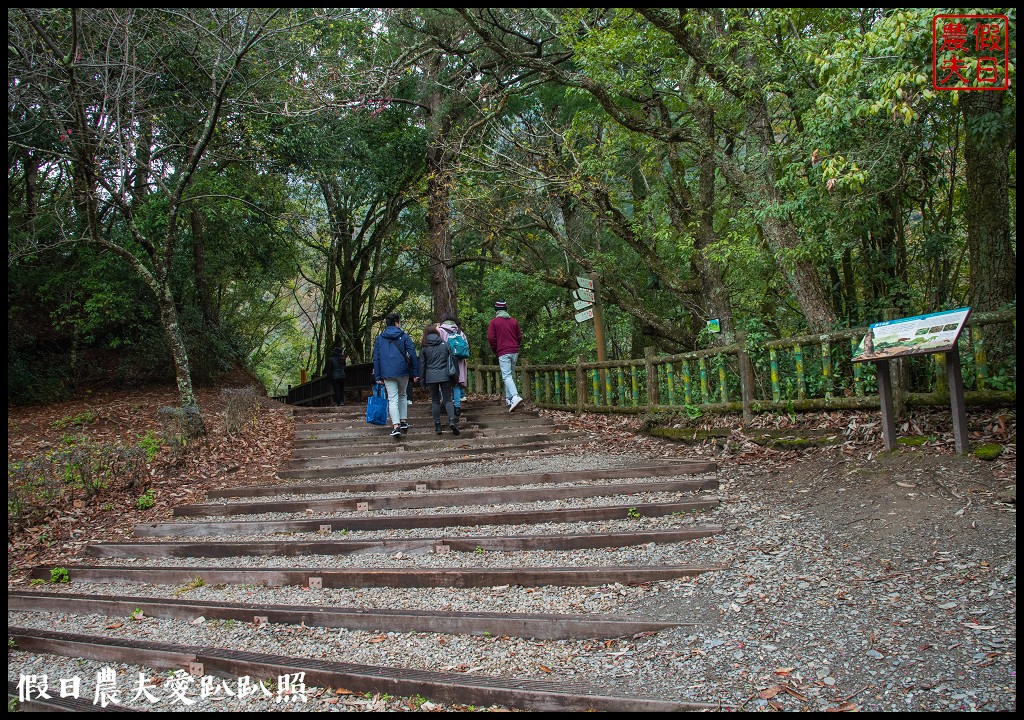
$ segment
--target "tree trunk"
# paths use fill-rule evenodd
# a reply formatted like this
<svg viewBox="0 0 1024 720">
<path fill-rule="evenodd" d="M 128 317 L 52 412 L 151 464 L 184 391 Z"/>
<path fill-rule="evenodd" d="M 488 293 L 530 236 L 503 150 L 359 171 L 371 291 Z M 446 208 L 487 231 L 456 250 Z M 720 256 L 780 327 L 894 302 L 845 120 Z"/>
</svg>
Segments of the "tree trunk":
<svg viewBox="0 0 1024 720">
<path fill-rule="evenodd" d="M 187 438 L 197 437 L 205 433 L 199 410 L 199 405 L 194 390 L 190 370 L 188 353 L 181 330 L 173 295 L 166 278 L 160 278 L 157 296 L 163 330 L 173 359 L 181 407 L 188 420 L 181 424 Z"/>
<path fill-rule="evenodd" d="M 812 332 L 826 332 L 835 326 L 836 318 L 827 290 L 813 261 L 803 256 L 797 231 L 791 220 L 779 216 L 777 208 L 783 200 L 777 185 L 777 175 L 773 158 L 775 142 L 768 111 L 764 98 L 760 96 L 747 101 L 747 110 L 755 141 L 754 147 L 760 158 L 756 181 L 766 210 L 762 231 L 775 252 L 776 259 L 786 276 L 790 287 Z"/>
<path fill-rule="evenodd" d="M 967 242 L 970 273 L 970 305 L 976 311 L 1000 309 L 1015 300 L 1016 282 L 1016 254 L 1009 230 L 1008 157 L 1010 148 L 1009 129 L 1001 116 L 1005 98 L 1005 92 L 970 92 L 963 94 L 961 101 L 966 129 L 965 159 L 967 191 L 966 200 Z"/>
<path fill-rule="evenodd" d="M 698 223 L 695 236 L 693 266 L 702 287 L 708 318 L 720 320 L 721 332 L 714 336 L 714 345 L 732 344 L 736 339 L 728 288 L 724 280 L 722 265 L 708 258 L 708 249 L 715 241 L 714 224 L 715 175 L 716 167 L 714 157 L 716 146 L 712 110 L 702 107 L 698 113 L 698 121 L 706 140 L 702 148 L 698 162 L 699 168 L 698 195 Z"/>
<path fill-rule="evenodd" d="M 449 205 L 451 174 L 446 153 L 440 139 L 428 150 L 428 178 L 427 247 L 434 314 L 435 318 L 446 312 L 457 313 L 457 291 L 454 270 L 452 266 L 452 253 L 450 233 L 450 218 Z"/>
</svg>

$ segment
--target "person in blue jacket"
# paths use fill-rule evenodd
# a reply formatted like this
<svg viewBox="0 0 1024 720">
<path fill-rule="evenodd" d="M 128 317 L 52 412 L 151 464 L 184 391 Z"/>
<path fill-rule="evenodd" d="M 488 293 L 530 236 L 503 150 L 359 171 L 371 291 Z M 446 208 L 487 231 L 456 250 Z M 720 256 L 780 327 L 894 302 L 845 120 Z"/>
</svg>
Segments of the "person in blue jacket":
<svg viewBox="0 0 1024 720">
<path fill-rule="evenodd" d="M 390 435 L 396 438 L 408 430 L 408 389 L 410 377 L 415 384 L 419 378 L 419 363 L 414 345 L 410 337 L 400 326 L 401 319 L 398 313 L 390 313 L 385 317 L 386 329 L 376 338 L 373 349 L 373 371 L 375 381 L 385 387 L 388 398 L 389 414 L 393 427 Z"/>
</svg>

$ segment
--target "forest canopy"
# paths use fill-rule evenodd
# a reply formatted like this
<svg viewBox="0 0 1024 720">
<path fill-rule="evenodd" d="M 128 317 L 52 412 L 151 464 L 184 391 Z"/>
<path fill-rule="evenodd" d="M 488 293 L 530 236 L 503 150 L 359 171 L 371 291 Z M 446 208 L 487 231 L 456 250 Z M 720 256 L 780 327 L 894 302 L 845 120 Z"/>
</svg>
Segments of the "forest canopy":
<svg viewBox="0 0 1024 720">
<path fill-rule="evenodd" d="M 738 331 L 753 339 L 782 338 L 965 306 L 981 311 L 1015 307 L 1015 9 L 992 9 L 987 46 L 999 62 L 988 68 L 974 52 L 959 90 L 937 89 L 936 14 L 956 12 L 906 8 L 506 9 L 33 8 L 8 10 L 8 401 L 45 403 L 93 385 L 176 379 L 183 408 L 196 407 L 193 383 L 208 383 L 239 367 L 254 372 L 272 396 L 323 370 L 333 347 L 342 346 L 352 362 L 364 362 L 385 315 L 398 309 L 410 329 L 454 311 L 468 333 L 475 358 L 491 362 L 484 332 L 495 300 L 504 299 L 526 329 L 530 362 L 565 362 L 596 350 L 593 330 L 572 318 L 577 276 L 599 276 L 611 357 L 640 357 L 649 345 L 669 354 L 733 342 Z"/>
</svg>

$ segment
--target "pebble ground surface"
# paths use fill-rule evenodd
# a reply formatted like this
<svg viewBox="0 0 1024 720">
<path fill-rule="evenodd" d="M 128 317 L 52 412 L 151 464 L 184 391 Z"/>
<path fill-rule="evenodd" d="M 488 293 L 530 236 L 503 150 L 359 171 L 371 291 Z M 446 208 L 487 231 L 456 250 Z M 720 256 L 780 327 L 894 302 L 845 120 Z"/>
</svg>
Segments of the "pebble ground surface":
<svg viewBox="0 0 1024 720">
<path fill-rule="evenodd" d="M 718 524 L 724 532 L 692 542 L 553 552 L 400 553 L 338 557 L 236 558 L 216 562 L 237 566 L 425 567 L 610 566 L 696 563 L 727 566 L 696 577 L 631 586 L 553 587 L 307 589 L 250 585 L 179 587 L 122 583 L 45 585 L 47 591 L 269 603 L 504 612 L 579 613 L 668 620 L 684 625 L 635 637 L 568 640 L 337 629 L 196 619 L 188 621 L 9 611 L 9 626 L 230 648 L 366 664 L 586 684 L 620 695 L 718 704 L 723 711 L 1012 711 L 1016 709 L 1016 501 L 1006 501 L 1007 459 L 999 466 L 955 454 L 945 445 L 906 447 L 882 456 L 870 447 L 848 446 L 767 455 L 711 445 L 696 449 L 643 440 L 626 452 L 596 443 L 570 455 L 543 454 L 388 473 L 395 479 L 427 472 L 455 476 L 619 466 L 684 458 L 717 460 L 720 489 L 702 494 L 721 498 L 720 506 L 704 513 L 589 523 L 461 528 L 446 534 L 476 535 L 650 529 Z M 314 688 L 279 695 L 277 686 L 239 698 L 237 680 L 195 681 L 151 668 L 27 653 L 8 647 L 8 680 L 47 677 L 50 694 L 59 694 L 62 679 L 81 678 L 80 696 L 93 701 L 99 673 L 113 669 L 119 704 L 152 711 L 425 711 L 509 709 L 355 693 L 343 688 Z M 622 504 L 621 497 L 492 507 L 496 510 Z M 345 539 L 428 536 L 430 530 L 349 532 Z M 671 501 L 682 496 L 639 493 L 628 502 Z M 144 679 L 156 703 L 140 691 L 140 676 Z M 130 560 L 123 564 L 173 564 L 165 561 Z M 292 534 L 294 540 L 323 536 Z"/>
</svg>

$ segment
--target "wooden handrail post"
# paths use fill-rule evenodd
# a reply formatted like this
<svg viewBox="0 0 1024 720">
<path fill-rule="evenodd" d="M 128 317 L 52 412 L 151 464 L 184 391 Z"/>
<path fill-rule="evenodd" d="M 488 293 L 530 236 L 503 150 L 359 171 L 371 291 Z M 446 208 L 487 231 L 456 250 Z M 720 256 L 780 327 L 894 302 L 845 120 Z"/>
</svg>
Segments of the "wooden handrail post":
<svg viewBox="0 0 1024 720">
<path fill-rule="evenodd" d="M 520 390 L 520 396 L 527 402 L 531 401 L 533 393 L 532 389 L 533 379 L 533 373 L 529 368 L 529 363 L 528 359 L 523 359 L 519 364 L 521 368 L 523 386 Z"/>
<path fill-rule="evenodd" d="M 585 360 L 584 355 L 581 354 L 577 356 L 576 371 L 576 413 L 582 413 L 584 405 L 584 401 L 586 396 L 586 388 L 584 372 L 582 365 Z"/>
<path fill-rule="evenodd" d="M 738 346 L 737 356 L 738 354 L 739 374 L 741 387 L 742 409 L 742 424 L 744 428 L 748 426 L 753 422 L 752 404 L 754 397 L 754 381 L 752 364 L 746 348 L 746 335 L 744 331 L 736 331 Z"/>
<path fill-rule="evenodd" d="M 654 363 L 655 355 L 655 347 L 651 346 L 646 346 L 644 350 L 645 365 L 647 381 L 647 408 L 648 412 L 652 412 L 654 407 L 658 402 L 658 384 L 656 368 Z"/>
</svg>

